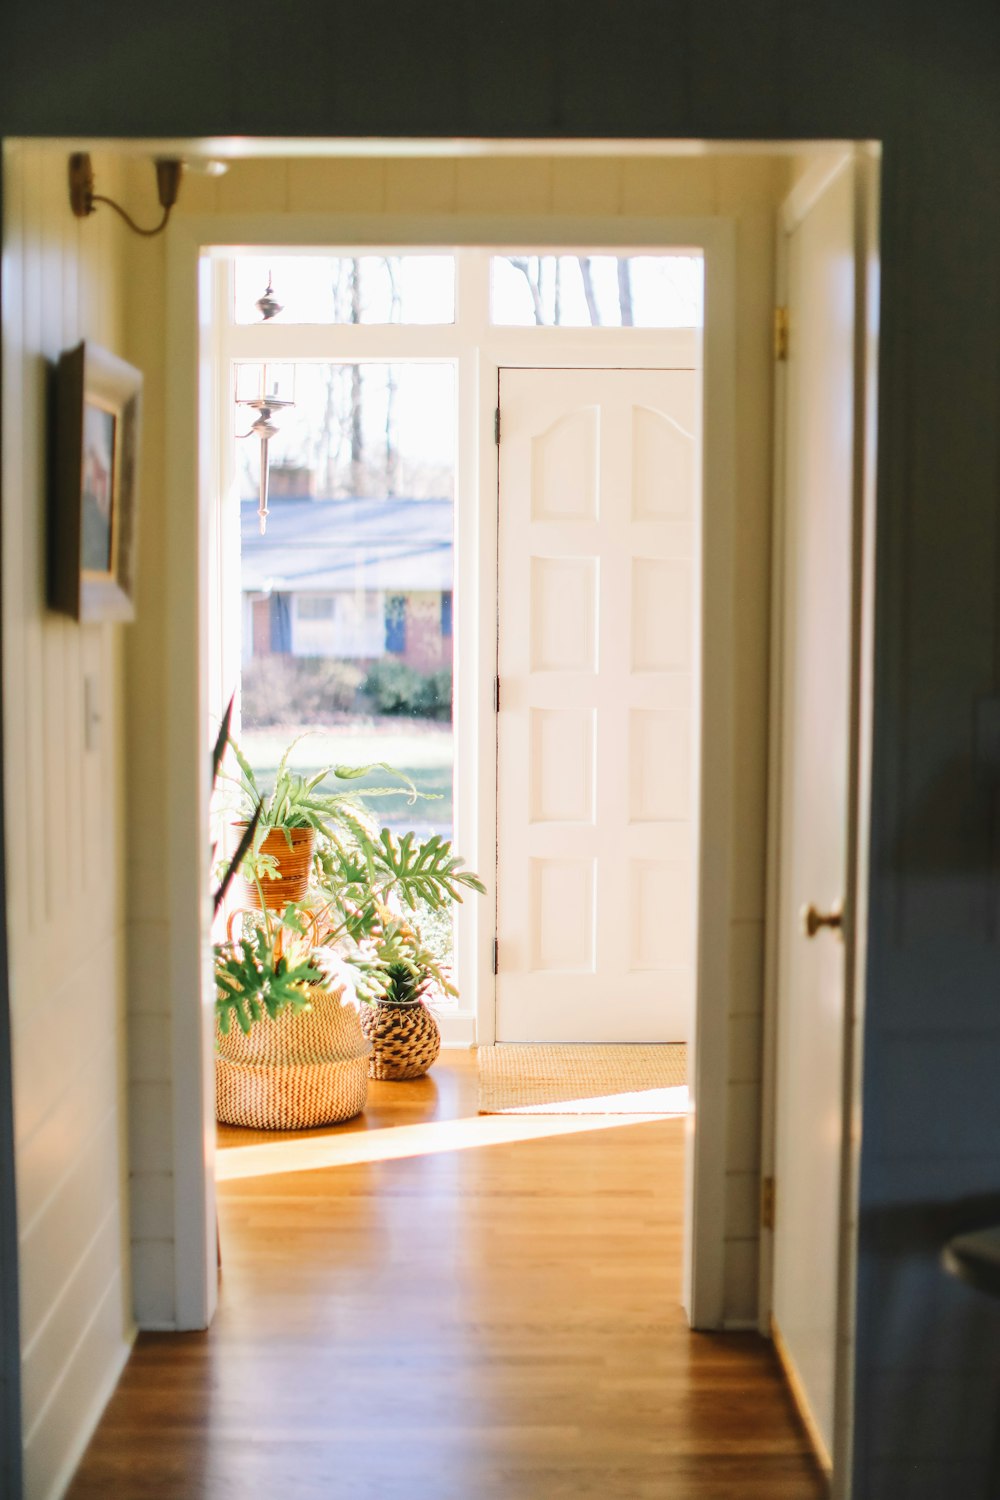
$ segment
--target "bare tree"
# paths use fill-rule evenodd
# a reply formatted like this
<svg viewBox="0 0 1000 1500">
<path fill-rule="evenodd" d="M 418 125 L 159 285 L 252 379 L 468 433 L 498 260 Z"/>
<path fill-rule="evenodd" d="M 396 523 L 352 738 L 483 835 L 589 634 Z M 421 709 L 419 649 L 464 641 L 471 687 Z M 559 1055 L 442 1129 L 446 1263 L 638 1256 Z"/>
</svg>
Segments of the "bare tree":
<svg viewBox="0 0 1000 1500">
<path fill-rule="evenodd" d="M 577 258 L 580 270 L 584 293 L 592 326 L 601 326 L 601 318 L 595 295 L 592 276 L 591 257 L 581 256 Z"/>
<path fill-rule="evenodd" d="M 316 374 L 308 403 L 304 391 L 298 414 L 289 414 L 282 428 L 280 461 L 285 467 L 310 469 L 315 477 L 317 498 L 356 497 L 367 495 L 438 497 L 452 494 L 453 478 L 451 464 L 406 459 L 399 446 L 400 405 L 399 372 L 388 362 L 382 369 L 347 361 L 326 363 Z M 329 282 L 334 323 L 360 324 L 364 315 L 364 274 L 369 267 L 359 259 L 341 258 L 333 263 Z M 388 291 L 388 322 L 400 322 L 404 295 L 398 257 L 383 257 Z M 256 494 L 255 445 L 240 445 L 241 494 Z M 539 306 L 543 305 L 544 283 L 539 285 Z M 384 421 L 380 403 L 384 395 Z"/>
<path fill-rule="evenodd" d="M 511 265 L 521 272 L 525 276 L 531 296 L 534 315 L 536 325 L 542 326 L 546 322 L 542 297 L 541 276 L 541 257 L 534 257 L 534 268 L 527 257 L 508 257 Z"/>
<path fill-rule="evenodd" d="M 351 444 L 351 493 L 356 496 L 362 493 L 362 474 L 364 462 L 363 391 L 362 371 L 360 363 L 353 363 L 351 367 L 351 401 L 350 422 Z M 361 323 L 361 274 L 360 261 L 354 258 L 351 262 L 350 285 L 351 298 L 350 309 L 350 322 L 355 325 Z"/>
<path fill-rule="evenodd" d="M 630 260 L 626 257 L 618 257 L 617 262 L 618 290 L 621 321 L 621 327 L 629 327 L 634 326 Z"/>
<path fill-rule="evenodd" d="M 385 466 L 385 486 L 387 497 L 396 497 L 399 472 L 399 456 L 396 429 L 396 401 L 397 387 L 394 368 L 390 363 L 386 368 Z M 401 299 L 397 276 L 397 259 L 392 257 L 385 257 L 385 264 L 390 286 L 390 307 L 389 322 L 398 323 L 401 309 Z"/>
</svg>

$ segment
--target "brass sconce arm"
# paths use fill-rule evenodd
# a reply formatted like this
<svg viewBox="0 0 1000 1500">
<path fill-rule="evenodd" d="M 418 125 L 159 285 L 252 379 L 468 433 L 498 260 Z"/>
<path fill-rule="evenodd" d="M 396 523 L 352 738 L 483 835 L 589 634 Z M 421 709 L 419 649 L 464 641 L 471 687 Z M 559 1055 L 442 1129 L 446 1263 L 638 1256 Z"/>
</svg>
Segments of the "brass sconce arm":
<svg viewBox="0 0 1000 1500">
<path fill-rule="evenodd" d="M 94 212 L 96 204 L 103 203 L 113 209 L 135 233 L 144 237 L 153 237 L 165 229 L 172 209 L 177 200 L 184 163 L 177 159 L 159 160 L 155 162 L 158 196 L 163 212 L 160 222 L 152 228 L 143 228 L 137 224 L 123 207 L 109 198 L 94 192 L 94 175 L 89 153 L 80 152 L 72 154 L 69 160 L 69 193 L 72 212 L 77 218 L 84 218 Z"/>
</svg>

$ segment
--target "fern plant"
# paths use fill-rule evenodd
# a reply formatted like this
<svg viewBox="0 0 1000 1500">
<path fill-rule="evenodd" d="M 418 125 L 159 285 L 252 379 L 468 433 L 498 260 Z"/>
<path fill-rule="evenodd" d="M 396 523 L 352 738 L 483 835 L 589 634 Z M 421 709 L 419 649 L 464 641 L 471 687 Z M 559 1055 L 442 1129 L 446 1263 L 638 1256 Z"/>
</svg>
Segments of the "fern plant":
<svg viewBox="0 0 1000 1500">
<path fill-rule="evenodd" d="M 419 799 L 431 800 L 436 794 L 421 794 L 409 777 L 384 762 L 373 762 L 363 766 L 329 765 L 307 777 L 293 771 L 289 764 L 291 752 L 305 736 L 299 736 L 287 746 L 277 769 L 274 786 L 269 796 L 264 798 L 255 771 L 231 735 L 228 740 L 239 769 L 239 778 L 229 778 L 239 786 L 246 816 L 260 804 L 260 840 L 269 830 L 310 828 L 334 842 L 356 838 L 360 827 L 371 831 L 366 803 L 371 799 L 404 796 L 411 805 Z M 374 771 L 382 771 L 398 779 L 394 785 L 324 791 L 323 787 L 330 777 L 349 784 Z"/>
</svg>

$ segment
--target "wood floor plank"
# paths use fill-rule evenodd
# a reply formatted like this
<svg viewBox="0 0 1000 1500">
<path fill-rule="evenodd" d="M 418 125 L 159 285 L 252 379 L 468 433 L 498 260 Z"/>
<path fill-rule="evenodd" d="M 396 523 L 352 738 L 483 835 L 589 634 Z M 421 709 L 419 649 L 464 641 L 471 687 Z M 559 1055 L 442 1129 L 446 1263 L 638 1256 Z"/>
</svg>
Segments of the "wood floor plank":
<svg viewBox="0 0 1000 1500">
<path fill-rule="evenodd" d="M 769 1345 L 755 1336 L 691 1334 L 678 1301 L 682 1231 L 683 1120 L 661 1119 L 497 1143 L 477 1133 L 475 1068 L 469 1055 L 449 1054 L 425 1081 L 373 1085 L 367 1114 L 347 1130 L 279 1136 L 221 1128 L 221 1151 L 267 1145 L 268 1174 L 219 1183 L 223 1267 L 217 1320 L 207 1334 L 142 1335 L 69 1491 L 70 1500 L 271 1500 L 559 1500 L 569 1496 L 618 1500 L 818 1500 L 825 1492 Z M 408 1153 L 378 1161 L 356 1160 L 359 1134 L 396 1130 Z M 451 1120 L 468 1136 L 460 1148 L 410 1146 L 412 1128 Z M 326 1166 L 286 1170 L 303 1140 L 318 1141 Z"/>
</svg>

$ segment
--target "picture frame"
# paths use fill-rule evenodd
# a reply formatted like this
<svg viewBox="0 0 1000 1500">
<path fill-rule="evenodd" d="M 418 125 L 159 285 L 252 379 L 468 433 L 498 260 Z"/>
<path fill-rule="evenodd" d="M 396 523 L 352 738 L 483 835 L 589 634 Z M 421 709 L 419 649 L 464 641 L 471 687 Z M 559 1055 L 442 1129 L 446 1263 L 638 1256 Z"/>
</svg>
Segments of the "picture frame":
<svg viewBox="0 0 1000 1500">
<path fill-rule="evenodd" d="M 48 536 L 48 594 L 50 607 L 80 622 L 133 620 L 134 612 L 139 456 L 143 373 L 116 356 L 86 340 L 60 356 L 55 377 L 55 459 Z"/>
</svg>

